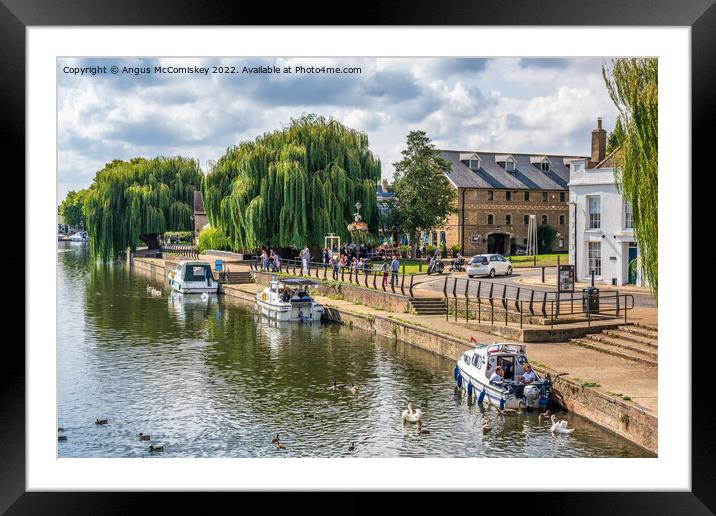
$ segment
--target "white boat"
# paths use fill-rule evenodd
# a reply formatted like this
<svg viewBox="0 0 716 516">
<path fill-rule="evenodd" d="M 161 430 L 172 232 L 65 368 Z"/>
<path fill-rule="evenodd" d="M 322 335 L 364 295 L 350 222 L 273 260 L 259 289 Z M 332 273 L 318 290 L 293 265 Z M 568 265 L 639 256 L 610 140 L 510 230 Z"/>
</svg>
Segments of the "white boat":
<svg viewBox="0 0 716 516">
<path fill-rule="evenodd" d="M 314 280 L 300 278 L 280 279 L 273 278 L 269 286 L 257 294 L 257 306 L 262 315 L 280 321 L 310 322 L 315 321 L 320 321 L 325 308 L 311 298 L 308 287 L 318 285 Z"/>
<path fill-rule="evenodd" d="M 58 241 L 64 241 L 66 236 L 64 234 L 60 233 L 58 235 Z"/>
<path fill-rule="evenodd" d="M 89 237 L 88 237 L 82 232 L 78 232 L 73 234 L 66 239 L 73 242 L 84 242 L 89 241 Z"/>
<path fill-rule="evenodd" d="M 520 381 L 524 372 L 523 366 L 528 363 L 524 345 L 512 343 L 494 343 L 490 344 L 473 344 L 474 348 L 467 351 L 459 358 L 454 370 L 455 379 L 458 387 L 467 390 L 468 394 L 476 396 L 478 403 L 490 402 L 502 409 L 544 409 L 550 407 L 552 394 L 552 382 L 548 374 L 526 385 Z M 501 366 L 504 372 L 504 378 L 501 384 L 490 382 L 490 378 L 495 371 L 497 366 Z"/>
<path fill-rule="evenodd" d="M 218 293 L 218 283 L 213 277 L 209 262 L 203 261 L 181 261 L 174 270 L 168 273 L 169 284 L 171 289 L 184 294 L 195 293 Z"/>
</svg>

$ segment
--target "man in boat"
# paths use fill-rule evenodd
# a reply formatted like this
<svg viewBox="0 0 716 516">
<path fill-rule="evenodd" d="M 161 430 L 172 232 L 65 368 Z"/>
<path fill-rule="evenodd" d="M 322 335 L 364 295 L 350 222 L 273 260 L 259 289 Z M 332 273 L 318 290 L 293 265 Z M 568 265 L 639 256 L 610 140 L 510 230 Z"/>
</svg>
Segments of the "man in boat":
<svg viewBox="0 0 716 516">
<path fill-rule="evenodd" d="M 524 373 L 519 381 L 524 384 L 529 384 L 533 382 L 537 381 L 537 376 L 531 367 L 530 363 L 526 363 L 523 368 L 524 369 Z"/>
<path fill-rule="evenodd" d="M 497 366 L 490 378 L 490 383 L 494 385 L 500 385 L 500 386 L 504 384 L 504 371 L 502 367 L 501 366 Z"/>
<path fill-rule="evenodd" d="M 291 299 L 292 295 L 292 292 L 290 288 L 286 285 L 285 284 L 284 289 L 282 295 L 282 300 L 283 302 L 287 302 Z"/>
</svg>

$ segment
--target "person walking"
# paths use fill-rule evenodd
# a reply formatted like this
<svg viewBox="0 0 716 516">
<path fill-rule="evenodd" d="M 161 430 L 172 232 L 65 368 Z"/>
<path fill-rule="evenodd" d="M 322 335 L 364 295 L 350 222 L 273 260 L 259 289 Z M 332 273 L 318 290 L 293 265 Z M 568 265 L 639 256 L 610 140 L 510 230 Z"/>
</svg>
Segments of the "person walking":
<svg viewBox="0 0 716 516">
<path fill-rule="evenodd" d="M 260 257 L 261 259 L 261 269 L 264 273 L 267 269 L 268 263 L 268 257 L 265 249 L 262 249 L 262 252 Z"/>
<path fill-rule="evenodd" d="M 387 284 L 389 273 L 389 265 L 387 261 L 388 260 L 384 258 L 381 270 L 383 274 L 383 287 L 384 291 Z"/>
<path fill-rule="evenodd" d="M 304 275 L 309 275 L 310 271 L 310 251 L 306 245 L 300 253 L 300 257 L 302 261 L 302 269 Z"/>
<path fill-rule="evenodd" d="M 398 280 L 399 267 L 400 267 L 399 261 L 396 255 L 393 255 L 393 259 L 391 263 L 392 274 L 391 277 L 391 285 L 397 284 Z"/>
</svg>

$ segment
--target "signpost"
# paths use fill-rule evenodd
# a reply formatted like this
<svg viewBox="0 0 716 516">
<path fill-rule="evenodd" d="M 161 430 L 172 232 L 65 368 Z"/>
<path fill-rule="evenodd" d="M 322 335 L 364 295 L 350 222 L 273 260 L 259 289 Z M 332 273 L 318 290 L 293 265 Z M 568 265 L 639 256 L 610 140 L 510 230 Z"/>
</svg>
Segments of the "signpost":
<svg viewBox="0 0 716 516">
<path fill-rule="evenodd" d="M 570 297 L 572 306 L 571 311 L 573 311 L 573 298 L 575 278 L 575 265 L 558 265 L 558 269 L 557 280 L 558 284 L 557 305 L 557 310 L 559 314 L 559 303 L 562 292 L 568 292 L 573 294 Z"/>
</svg>

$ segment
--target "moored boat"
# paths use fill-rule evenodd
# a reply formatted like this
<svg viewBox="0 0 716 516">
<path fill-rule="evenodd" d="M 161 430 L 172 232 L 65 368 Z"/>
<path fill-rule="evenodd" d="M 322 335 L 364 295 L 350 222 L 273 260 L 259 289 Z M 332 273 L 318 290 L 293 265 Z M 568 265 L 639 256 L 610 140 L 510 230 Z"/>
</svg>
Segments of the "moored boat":
<svg viewBox="0 0 716 516">
<path fill-rule="evenodd" d="M 297 278 L 279 280 L 274 277 L 269 286 L 257 294 L 257 306 L 262 315 L 280 321 L 310 322 L 315 321 L 320 321 L 325 308 L 310 297 L 309 287 L 319 284 L 309 279 Z"/>
<path fill-rule="evenodd" d="M 535 372 L 535 379 L 529 383 L 523 383 L 525 372 L 524 367 L 528 362 L 524 344 L 510 343 L 493 343 L 491 344 L 473 344 L 474 348 L 467 351 L 459 358 L 454 370 L 455 379 L 458 387 L 467 390 L 469 395 L 475 395 L 479 403 L 488 401 L 503 409 L 543 409 L 550 407 L 552 394 L 552 382 L 548 375 L 541 379 Z M 504 376 L 500 384 L 489 380 L 499 366 L 504 372 Z"/>
<path fill-rule="evenodd" d="M 168 273 L 168 278 L 171 289 L 184 294 L 197 293 L 217 293 L 218 289 L 218 283 L 213 277 L 209 262 L 203 261 L 181 261 L 174 270 Z"/>
</svg>

